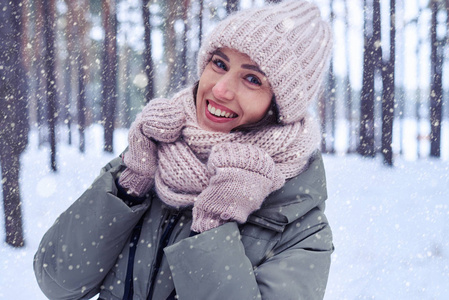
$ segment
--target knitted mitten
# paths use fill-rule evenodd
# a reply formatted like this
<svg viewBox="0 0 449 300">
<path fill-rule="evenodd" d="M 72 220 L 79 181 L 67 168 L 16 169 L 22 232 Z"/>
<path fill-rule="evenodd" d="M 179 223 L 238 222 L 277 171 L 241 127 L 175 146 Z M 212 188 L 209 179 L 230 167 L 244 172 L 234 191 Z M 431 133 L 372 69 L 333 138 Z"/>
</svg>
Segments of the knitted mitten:
<svg viewBox="0 0 449 300">
<path fill-rule="evenodd" d="M 182 129 L 185 123 L 185 113 L 181 103 L 174 103 L 176 101 L 160 98 L 149 101 L 151 102 L 143 109 L 141 119 L 142 125 L 141 129 L 143 134 L 148 137 L 151 137 L 158 141 L 168 143 L 174 142 L 179 138 Z"/>
<path fill-rule="evenodd" d="M 131 126 L 128 136 L 129 147 L 124 156 L 124 162 L 127 167 L 122 173 L 119 179 L 119 184 L 131 194 L 137 196 L 141 196 L 150 190 L 154 183 L 154 178 L 157 167 L 157 145 L 150 138 L 163 142 L 173 142 L 180 136 L 182 128 L 185 122 L 185 115 L 180 105 L 175 105 L 173 101 L 165 99 L 155 99 L 149 102 L 138 116 Z"/>
<path fill-rule="evenodd" d="M 193 221 L 191 229 L 196 232 L 202 232 L 216 227 L 229 221 L 234 220 L 240 223 L 244 223 L 252 212 L 259 209 L 265 198 L 273 191 L 281 188 L 285 181 L 282 175 L 275 170 L 275 164 L 272 158 L 263 150 L 258 147 L 249 144 L 231 143 L 222 143 L 213 147 L 207 163 L 207 167 L 212 175 L 208 186 L 204 191 L 200 193 L 194 204 L 193 213 Z"/>
</svg>

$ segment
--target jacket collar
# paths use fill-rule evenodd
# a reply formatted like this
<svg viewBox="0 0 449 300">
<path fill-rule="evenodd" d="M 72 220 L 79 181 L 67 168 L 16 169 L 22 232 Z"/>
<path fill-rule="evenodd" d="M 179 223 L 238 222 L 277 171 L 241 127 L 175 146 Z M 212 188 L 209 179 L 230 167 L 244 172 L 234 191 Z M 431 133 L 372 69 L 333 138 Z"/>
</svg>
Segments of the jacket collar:
<svg viewBox="0 0 449 300">
<path fill-rule="evenodd" d="M 269 195 L 260 209 L 249 216 L 247 222 L 251 223 L 273 230 L 280 232 L 284 230 L 285 226 L 300 218 L 315 207 L 319 207 L 324 211 L 324 203 L 327 198 L 326 180 L 323 162 L 321 154 L 318 150 L 311 157 L 308 168 L 303 172 L 297 176 L 288 180 L 282 188 Z"/>
</svg>

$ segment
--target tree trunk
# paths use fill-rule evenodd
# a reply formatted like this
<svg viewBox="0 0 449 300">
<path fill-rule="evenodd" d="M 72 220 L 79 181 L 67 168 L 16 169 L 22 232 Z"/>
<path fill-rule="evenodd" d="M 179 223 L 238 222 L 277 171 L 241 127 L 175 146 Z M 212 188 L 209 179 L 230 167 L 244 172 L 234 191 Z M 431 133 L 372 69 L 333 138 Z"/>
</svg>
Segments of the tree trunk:
<svg viewBox="0 0 449 300">
<path fill-rule="evenodd" d="M 35 33 L 33 41 L 34 57 L 34 69 L 36 81 L 35 103 L 36 105 L 36 116 L 38 128 L 38 143 L 39 147 L 48 141 L 47 118 L 47 106 L 46 86 L 45 61 L 44 57 L 45 53 L 44 20 L 44 9 L 42 1 L 35 1 L 36 8 L 35 13 Z"/>
<path fill-rule="evenodd" d="M 374 125 L 374 90 L 375 56 L 373 18 L 373 0 L 364 0 L 364 7 L 365 21 L 364 28 L 364 53 L 363 76 L 360 110 L 360 143 L 357 150 L 360 155 L 367 157 L 375 157 L 374 140 L 374 134 L 375 130 Z"/>
<path fill-rule="evenodd" d="M 390 0 L 390 45 L 389 58 L 382 73 L 383 84 L 382 101 L 382 151 L 384 164 L 391 166 L 393 165 L 392 140 L 393 132 L 394 111 L 395 97 L 395 39 L 396 35 L 395 24 L 395 0 Z"/>
<path fill-rule="evenodd" d="M 86 145 L 85 140 L 86 118 L 86 81 L 87 73 L 84 67 L 85 63 L 84 55 L 80 52 L 76 59 L 77 70 L 78 78 L 78 83 L 77 106 L 78 124 L 79 138 L 79 151 L 84 154 Z"/>
<path fill-rule="evenodd" d="M 105 33 L 103 54 L 102 93 L 102 119 L 104 126 L 104 151 L 113 153 L 113 138 L 115 118 L 115 114 L 117 99 L 117 64 L 118 60 L 117 55 L 117 18 L 115 1 L 111 0 L 102 1 L 102 10 L 103 26 Z"/>
<path fill-rule="evenodd" d="M 336 118 L 336 81 L 334 72 L 333 67 L 333 57 L 331 59 L 329 70 L 328 85 L 328 104 L 329 112 L 328 116 L 330 123 L 330 147 L 331 148 L 327 147 L 327 153 L 335 153 L 335 146 L 336 130 L 335 126 Z M 330 2 L 330 23 L 333 31 L 334 25 L 334 14 L 333 5 L 334 1 L 332 0 Z"/>
<path fill-rule="evenodd" d="M 178 18 L 178 9 L 177 0 L 169 0 L 165 2 L 166 4 L 166 12 L 164 28 L 165 35 L 164 40 L 165 57 L 167 64 L 167 73 L 168 83 L 166 89 L 166 94 L 171 94 L 177 90 L 180 77 L 177 71 L 177 65 L 178 61 L 177 52 L 177 37 L 174 24 Z"/>
<path fill-rule="evenodd" d="M 2 147 L 1 164 L 3 188 L 4 211 L 6 235 L 6 243 L 15 247 L 20 247 L 24 246 L 23 228 L 22 223 L 21 202 L 19 180 L 20 161 L 19 160 L 20 156 Z"/>
<path fill-rule="evenodd" d="M 79 139 L 78 147 L 80 152 L 85 153 L 85 140 L 86 116 L 87 111 L 86 102 L 86 90 L 88 79 L 88 65 L 87 61 L 88 45 L 86 45 L 87 23 L 86 16 L 86 12 L 89 11 L 89 5 L 86 0 L 74 1 L 65 0 L 69 8 L 68 17 L 68 34 L 67 39 L 69 58 L 73 63 L 73 70 L 69 70 L 77 80 L 74 83 L 75 85 L 73 90 L 76 90 L 76 104 Z M 72 82 L 69 77 L 69 85 L 72 86 Z"/>
<path fill-rule="evenodd" d="M 190 1 L 188 0 L 183 0 L 183 16 L 182 16 L 184 24 L 184 28 L 182 34 L 182 44 L 183 46 L 181 52 L 181 60 L 180 64 L 181 70 L 181 84 L 182 86 L 186 86 L 188 81 L 189 67 L 188 69 L 189 64 L 187 62 L 188 43 L 187 38 L 187 34 L 189 29 L 188 22 L 188 13 L 187 13 L 190 5 Z"/>
<path fill-rule="evenodd" d="M 6 234 L 6 243 L 15 247 L 22 247 L 24 243 L 21 210 L 21 202 L 19 181 L 20 157 L 28 142 L 28 134 L 29 130 L 27 108 L 28 99 L 27 90 L 27 79 L 22 57 L 23 51 L 21 41 L 21 34 L 25 29 L 21 23 L 23 6 L 23 1 L 16 1 L 0 0 L 0 18 L 4 26 L 0 26 L 0 60 L 2 64 L 0 71 L 0 110 L 2 114 L 0 121 L 0 160 L 2 176 L 1 182 L 3 194 L 5 224 Z"/>
<path fill-rule="evenodd" d="M 416 116 L 417 130 L 416 139 L 417 145 L 416 149 L 417 153 L 417 158 L 420 158 L 421 140 L 421 129 L 420 131 L 421 115 L 420 111 L 421 109 L 421 87 L 419 81 L 417 85 L 416 95 L 415 116 Z M 421 63 L 420 59 L 421 53 L 422 39 L 420 35 L 419 19 L 420 15 L 421 17 L 422 9 L 420 5 L 420 0 L 416 0 L 416 4 L 418 8 L 418 13 L 416 25 L 416 36 L 418 37 L 418 41 L 416 49 L 415 54 L 417 58 L 416 69 L 416 74 L 421 74 Z"/>
<path fill-rule="evenodd" d="M 65 61 L 64 83 L 65 87 L 65 108 L 64 123 L 66 123 L 68 132 L 68 145 L 72 145 L 72 124 L 71 105 L 72 93 L 73 91 L 71 83 L 71 76 L 72 70 L 70 56 L 68 56 Z"/>
<path fill-rule="evenodd" d="M 238 0 L 228 0 L 225 2 L 227 14 L 229 15 L 237 11 L 238 11 Z"/>
<path fill-rule="evenodd" d="M 435 157 L 440 157 L 441 133 L 442 109 L 442 75 L 443 53 L 441 42 L 438 38 L 437 33 L 437 15 L 439 7 L 438 6 L 439 0 L 431 0 L 430 4 L 432 13 L 430 33 L 431 37 L 431 73 L 430 104 L 430 123 L 431 127 L 430 138 L 430 156 Z"/>
<path fill-rule="evenodd" d="M 199 0 L 199 6 L 200 4 L 199 11 L 199 17 L 198 15 L 199 22 L 199 26 L 198 37 L 199 45 L 201 46 L 202 41 L 203 29 L 203 0 Z"/>
<path fill-rule="evenodd" d="M 50 142 L 50 154 L 51 168 L 54 172 L 57 171 L 56 156 L 56 133 L 57 111 L 57 101 L 56 78 L 56 62 L 55 39 L 55 25 L 56 27 L 55 19 L 56 15 L 55 6 L 55 0 L 44 0 L 44 21 L 45 43 L 45 54 L 46 84 L 48 111 L 47 119 L 49 128 Z"/>
<path fill-rule="evenodd" d="M 326 98 L 325 93 L 321 93 L 320 97 L 318 100 L 318 111 L 320 118 L 321 134 L 322 132 L 321 140 L 321 144 L 320 146 L 321 152 L 325 153 L 326 151 L 326 120 L 327 122 L 326 113 L 326 106 L 325 101 L 326 103 Z"/>
<path fill-rule="evenodd" d="M 350 57 L 349 34 L 349 13 L 347 0 L 344 1 L 345 21 L 345 55 L 346 73 L 344 81 L 345 93 L 345 101 L 346 117 L 348 124 L 348 146 L 347 153 L 351 153 L 355 152 L 355 129 L 353 117 L 353 110 L 352 95 L 353 91 L 350 79 Z"/>
<path fill-rule="evenodd" d="M 152 41 L 151 37 L 152 29 L 151 23 L 149 5 L 150 7 L 150 0 L 142 0 L 142 9 L 144 25 L 144 36 L 145 48 L 143 57 L 144 61 L 144 68 L 146 76 L 148 81 L 145 92 L 145 100 L 147 104 L 154 97 L 154 66 L 152 56 Z"/>
</svg>

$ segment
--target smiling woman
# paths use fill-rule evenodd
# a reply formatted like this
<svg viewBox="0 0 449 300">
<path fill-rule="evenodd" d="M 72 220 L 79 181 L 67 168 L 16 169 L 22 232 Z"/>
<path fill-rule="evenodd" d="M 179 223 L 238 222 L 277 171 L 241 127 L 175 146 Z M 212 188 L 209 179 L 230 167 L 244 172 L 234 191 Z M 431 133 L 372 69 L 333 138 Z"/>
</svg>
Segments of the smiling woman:
<svg viewBox="0 0 449 300">
<path fill-rule="evenodd" d="M 199 126 L 209 131 L 229 132 L 233 129 L 241 126 L 253 124 L 259 121 L 267 114 L 273 95 L 271 88 L 264 74 L 248 55 L 239 52 L 228 48 L 217 49 L 203 72 L 199 82 L 196 97 L 196 111 Z"/>
<path fill-rule="evenodd" d="M 320 133 L 317 121 L 308 111 L 317 97 L 330 54 L 332 41 L 328 24 L 323 21 L 316 6 L 306 1 L 299 0 L 238 12 L 219 23 L 203 43 L 198 56 L 199 81 L 194 86 L 185 88 L 169 99 L 153 99 L 139 114 L 129 131 L 129 148 L 122 156 L 109 163 L 87 191 L 65 212 L 45 235 L 35 257 L 35 272 L 41 288 L 52 299 L 87 299 L 100 291 L 100 299 L 322 299 L 325 291 L 333 248 L 331 231 L 324 213 L 324 202 L 327 197 L 323 164 L 319 151 Z"/>
</svg>

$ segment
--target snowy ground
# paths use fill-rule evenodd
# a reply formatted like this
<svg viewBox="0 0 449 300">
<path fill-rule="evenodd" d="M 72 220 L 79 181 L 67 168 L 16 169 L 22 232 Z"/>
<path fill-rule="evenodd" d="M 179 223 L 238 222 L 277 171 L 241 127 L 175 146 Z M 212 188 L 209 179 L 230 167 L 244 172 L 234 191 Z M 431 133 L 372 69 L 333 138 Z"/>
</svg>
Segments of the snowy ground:
<svg viewBox="0 0 449 300">
<path fill-rule="evenodd" d="M 443 160 L 425 159 L 414 161 L 397 157 L 394 168 L 383 167 L 379 158 L 373 159 L 363 159 L 358 156 L 326 156 L 325 161 L 327 171 L 329 199 L 327 206 L 327 214 L 333 230 L 335 248 L 326 299 L 449 299 L 449 162 L 446 156 Z M 32 267 L 33 255 L 43 234 L 59 214 L 71 204 L 93 180 L 101 167 L 115 156 L 103 154 L 101 150 L 101 128 L 95 127 L 88 130 L 87 153 L 81 156 L 75 148 L 60 144 L 58 150 L 59 171 L 54 175 L 48 168 L 48 148 L 37 149 L 37 137 L 32 135 L 28 149 L 22 158 L 21 185 L 26 245 L 23 249 L 14 249 L 0 242 L 0 299 L 45 299 L 35 281 Z M 126 133 L 118 131 L 115 148 L 118 154 L 126 145 Z M 4 220 L 0 217 L 0 238 L 4 240 Z M 4 214 L 0 207 L 0 215 Z"/>
</svg>

